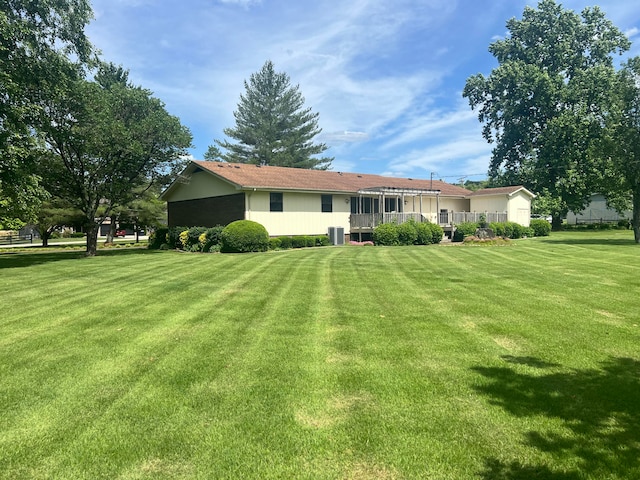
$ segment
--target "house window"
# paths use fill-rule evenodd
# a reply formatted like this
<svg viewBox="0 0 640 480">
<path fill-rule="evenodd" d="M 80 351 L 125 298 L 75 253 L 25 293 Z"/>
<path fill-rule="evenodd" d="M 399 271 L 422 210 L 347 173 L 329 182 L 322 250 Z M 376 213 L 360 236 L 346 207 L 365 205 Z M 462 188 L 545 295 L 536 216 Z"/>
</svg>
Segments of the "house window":
<svg viewBox="0 0 640 480">
<path fill-rule="evenodd" d="M 273 212 L 282 212 L 283 210 L 283 193 L 279 192 L 271 192 L 270 195 L 270 211 Z"/>
<path fill-rule="evenodd" d="M 351 197 L 350 204 L 351 202 L 351 214 L 362 214 L 379 213 L 379 201 L 377 198 L 363 197 Z"/>
<path fill-rule="evenodd" d="M 332 195 L 322 195 L 321 198 L 321 211 L 323 212 L 330 213 L 333 211 L 332 206 L 333 202 L 332 201 Z"/>
<path fill-rule="evenodd" d="M 402 212 L 402 203 L 401 199 L 393 197 L 389 198 L 385 198 L 385 212 Z"/>
</svg>

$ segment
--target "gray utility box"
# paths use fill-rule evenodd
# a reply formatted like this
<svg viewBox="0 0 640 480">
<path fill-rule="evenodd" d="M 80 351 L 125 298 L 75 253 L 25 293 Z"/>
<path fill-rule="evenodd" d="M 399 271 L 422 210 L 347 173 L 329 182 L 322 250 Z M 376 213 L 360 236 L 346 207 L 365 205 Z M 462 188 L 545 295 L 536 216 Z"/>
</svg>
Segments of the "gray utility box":
<svg viewBox="0 0 640 480">
<path fill-rule="evenodd" d="M 344 245 L 344 227 L 329 227 L 328 232 L 329 240 L 332 245 Z"/>
</svg>

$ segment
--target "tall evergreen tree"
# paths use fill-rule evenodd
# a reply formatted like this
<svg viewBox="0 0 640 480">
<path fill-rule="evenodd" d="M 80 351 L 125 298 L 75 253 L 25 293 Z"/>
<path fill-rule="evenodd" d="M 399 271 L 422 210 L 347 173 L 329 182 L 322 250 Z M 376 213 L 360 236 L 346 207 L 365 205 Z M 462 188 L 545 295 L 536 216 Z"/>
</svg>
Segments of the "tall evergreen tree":
<svg viewBox="0 0 640 480">
<path fill-rule="evenodd" d="M 238 142 L 236 143 L 215 140 L 217 144 L 227 151 L 221 156 L 227 162 L 246 163 L 326 170 L 334 159 L 329 157 L 315 158 L 329 148 L 323 143 L 314 143 L 312 139 L 322 131 L 318 126 L 318 113 L 313 113 L 310 108 L 304 108 L 304 98 L 299 90 L 299 86 L 291 86 L 289 76 L 285 73 L 276 73 L 272 61 L 267 61 L 260 71 L 251 75 L 249 81 L 244 82 L 246 93 L 240 97 L 237 111 L 234 112 L 236 127 L 224 129 L 224 134 Z"/>
<path fill-rule="evenodd" d="M 535 192 L 545 191 L 558 200 L 556 210 L 552 212 L 554 225 L 558 227 L 562 216 L 569 210 L 579 211 L 585 206 L 594 188 L 598 165 L 596 148 L 611 101 L 611 92 L 615 77 L 612 54 L 621 53 L 631 47 L 628 38 L 608 20 L 598 7 L 587 8 L 580 14 L 564 9 L 553 0 L 540 0 L 537 9 L 526 7 L 522 18 L 507 21 L 508 37 L 490 44 L 489 50 L 500 63 L 487 78 L 480 74 L 468 78 L 463 94 L 469 101 L 471 107 L 479 109 L 479 121 L 484 123 L 483 134 L 487 141 L 494 143 L 489 176 L 507 183 L 522 183 Z"/>
</svg>

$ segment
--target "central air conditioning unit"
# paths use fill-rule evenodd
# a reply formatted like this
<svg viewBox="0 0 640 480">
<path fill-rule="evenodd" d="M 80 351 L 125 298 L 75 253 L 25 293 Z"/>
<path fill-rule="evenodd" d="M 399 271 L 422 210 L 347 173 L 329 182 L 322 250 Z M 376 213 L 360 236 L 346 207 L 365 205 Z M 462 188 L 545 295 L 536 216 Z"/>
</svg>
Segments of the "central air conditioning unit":
<svg viewBox="0 0 640 480">
<path fill-rule="evenodd" d="M 329 227 L 328 232 L 329 240 L 332 245 L 343 245 L 345 236 L 344 235 L 344 227 Z"/>
</svg>

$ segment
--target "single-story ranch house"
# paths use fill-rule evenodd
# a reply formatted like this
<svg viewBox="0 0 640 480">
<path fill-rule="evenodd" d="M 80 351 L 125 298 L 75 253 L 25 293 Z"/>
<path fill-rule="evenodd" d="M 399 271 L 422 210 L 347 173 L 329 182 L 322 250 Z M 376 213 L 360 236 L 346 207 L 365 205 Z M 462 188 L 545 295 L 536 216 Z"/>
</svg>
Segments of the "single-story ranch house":
<svg viewBox="0 0 640 480">
<path fill-rule="evenodd" d="M 512 221 L 529 226 L 531 200 L 535 195 L 521 186 L 485 189 L 474 192 L 442 181 L 387 177 L 378 175 L 204 161 L 192 161 L 160 197 L 168 203 L 168 226 L 206 226 L 225 225 L 239 219 L 253 220 L 264 225 L 271 236 L 327 234 L 331 227 L 342 227 L 347 239 L 368 238 L 376 224 L 388 222 L 401 223 L 411 219 L 439 224 L 449 233 L 462 221 L 477 221 L 483 213 L 488 221 Z"/>
</svg>

